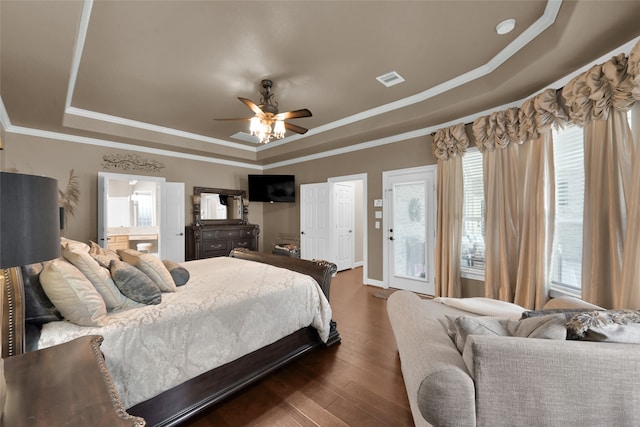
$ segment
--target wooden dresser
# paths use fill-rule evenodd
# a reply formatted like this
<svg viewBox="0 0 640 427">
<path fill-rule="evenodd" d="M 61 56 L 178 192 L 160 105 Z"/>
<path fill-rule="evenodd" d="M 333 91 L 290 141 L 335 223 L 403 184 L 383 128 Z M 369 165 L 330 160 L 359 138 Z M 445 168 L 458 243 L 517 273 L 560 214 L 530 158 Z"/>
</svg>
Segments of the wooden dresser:
<svg viewBox="0 0 640 427">
<path fill-rule="evenodd" d="M 252 224 L 232 224 L 228 225 L 206 225 L 196 226 L 192 225 L 186 227 L 185 257 L 185 261 L 222 256 L 228 256 L 232 249 L 240 247 L 258 251 L 258 244 L 259 226 Z"/>
</svg>

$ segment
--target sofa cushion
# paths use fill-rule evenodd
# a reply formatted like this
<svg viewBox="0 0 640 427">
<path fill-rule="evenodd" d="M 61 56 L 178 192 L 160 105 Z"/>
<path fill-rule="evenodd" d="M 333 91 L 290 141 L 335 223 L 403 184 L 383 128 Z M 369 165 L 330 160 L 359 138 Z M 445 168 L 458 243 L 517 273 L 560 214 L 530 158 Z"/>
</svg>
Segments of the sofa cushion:
<svg viewBox="0 0 640 427">
<path fill-rule="evenodd" d="M 484 316 L 479 317 L 461 316 L 454 318 L 448 315 L 449 329 L 448 327 L 449 334 L 459 351 L 462 353 L 469 335 L 489 335 L 511 337 L 521 337 L 551 339 L 558 339 L 562 340 L 566 339 L 566 315 L 561 313 L 523 319 L 518 321 L 505 318 Z"/>
</svg>

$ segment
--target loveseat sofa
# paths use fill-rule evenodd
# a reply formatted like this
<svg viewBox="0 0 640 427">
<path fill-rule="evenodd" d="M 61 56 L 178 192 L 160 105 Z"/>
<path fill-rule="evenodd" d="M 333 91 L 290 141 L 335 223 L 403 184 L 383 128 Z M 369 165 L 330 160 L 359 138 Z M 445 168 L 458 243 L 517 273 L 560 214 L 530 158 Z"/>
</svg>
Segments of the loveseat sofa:
<svg viewBox="0 0 640 427">
<path fill-rule="evenodd" d="M 387 310 L 398 348 L 402 371 L 414 420 L 416 426 L 619 426 L 640 426 L 640 344 L 628 344 L 510 336 L 469 334 L 460 351 L 451 335 L 455 319 L 467 320 L 479 315 L 431 300 L 423 299 L 408 291 L 396 291 L 387 300 Z M 496 315 L 504 317 L 511 326 L 522 327 L 518 320 L 523 309 L 498 302 Z M 545 308 L 575 307 L 590 310 L 595 307 L 575 299 L 557 299 L 550 302 Z"/>
</svg>

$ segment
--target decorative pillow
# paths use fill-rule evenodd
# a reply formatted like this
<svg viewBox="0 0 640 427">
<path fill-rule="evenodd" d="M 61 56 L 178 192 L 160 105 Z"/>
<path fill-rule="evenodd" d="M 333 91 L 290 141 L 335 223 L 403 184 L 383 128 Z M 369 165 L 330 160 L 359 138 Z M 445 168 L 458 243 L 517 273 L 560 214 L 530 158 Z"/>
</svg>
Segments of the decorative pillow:
<svg viewBox="0 0 640 427">
<path fill-rule="evenodd" d="M 61 258 L 47 262 L 40 276 L 40 281 L 45 293 L 66 320 L 81 326 L 103 326 L 106 319 L 106 306 L 103 299 L 88 279 L 74 265 Z"/>
<path fill-rule="evenodd" d="M 119 258 L 115 250 L 104 248 L 95 242 L 90 240 L 89 245 L 90 246 L 89 253 L 92 254 L 105 255 L 119 259 Z"/>
<path fill-rule="evenodd" d="M 506 324 L 510 321 L 505 318 L 483 316 L 481 317 L 461 316 L 454 319 L 455 337 L 454 342 L 461 354 L 463 352 L 468 335 L 487 335 L 506 336 L 510 335 Z"/>
<path fill-rule="evenodd" d="M 61 250 L 63 245 L 68 245 L 78 250 L 86 250 L 88 253 L 89 247 L 86 243 L 69 239 L 65 238 L 66 237 L 62 237 L 60 238 Z"/>
<path fill-rule="evenodd" d="M 157 285 L 144 273 L 135 267 L 123 261 L 112 260 L 110 266 L 111 275 L 116 285 L 124 295 L 133 300 L 145 304 L 159 304 L 161 301 L 161 292 Z"/>
<path fill-rule="evenodd" d="M 171 274 L 160 259 L 151 254 L 143 253 L 130 249 L 125 249 L 117 251 L 122 260 L 138 268 L 145 274 L 164 292 L 176 292 L 176 284 Z"/>
<path fill-rule="evenodd" d="M 187 269 L 176 262 L 169 260 L 161 260 L 167 269 L 170 273 L 174 281 L 176 286 L 181 286 L 187 283 L 190 277 L 190 273 Z"/>
<path fill-rule="evenodd" d="M 564 313 L 552 314 L 524 319 L 517 321 L 513 321 L 508 324 L 508 330 L 512 336 L 543 339 L 565 340 L 567 335 L 566 322 L 568 316 Z"/>
<path fill-rule="evenodd" d="M 63 320 L 62 316 L 48 297 L 44 291 L 40 282 L 39 276 L 44 267 L 44 263 L 36 263 L 21 267 L 24 285 L 25 299 L 25 320 L 27 324 L 43 324 L 54 321 Z"/>
<path fill-rule="evenodd" d="M 120 261 L 121 260 L 119 256 L 114 252 L 113 254 L 102 254 L 90 253 L 90 256 L 100 264 L 100 266 L 105 267 L 103 268 L 109 269 L 110 264 L 112 260 L 116 260 Z"/>
<path fill-rule="evenodd" d="M 538 310 L 526 311 L 522 313 L 521 320 L 536 317 L 546 316 L 552 314 L 565 314 L 566 320 L 570 320 L 574 315 L 585 312 L 585 309 L 571 308 L 559 308 L 555 309 L 546 309 Z"/>
<path fill-rule="evenodd" d="M 595 341 L 617 342 L 622 343 L 640 343 L 640 311 L 626 310 L 595 310 L 574 315 L 567 323 L 567 339 L 573 339 Z"/>
<path fill-rule="evenodd" d="M 75 266 L 86 276 L 102 297 L 108 310 L 119 309 L 123 307 L 127 301 L 126 297 L 121 293 L 110 276 L 109 271 L 98 263 L 88 252 L 88 247 L 84 248 L 70 245 L 66 243 L 62 245 L 62 254 L 64 258 Z"/>
</svg>

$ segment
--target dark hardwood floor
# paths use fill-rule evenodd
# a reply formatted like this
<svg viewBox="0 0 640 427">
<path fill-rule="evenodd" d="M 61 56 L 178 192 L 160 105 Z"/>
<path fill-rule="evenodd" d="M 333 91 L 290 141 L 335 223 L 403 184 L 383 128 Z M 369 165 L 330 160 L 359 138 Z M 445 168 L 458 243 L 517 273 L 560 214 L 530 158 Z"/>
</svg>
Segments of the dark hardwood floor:
<svg viewBox="0 0 640 427">
<path fill-rule="evenodd" d="M 314 350 L 291 364 L 275 372 L 236 396 L 184 423 L 188 427 L 292 426 L 413 426 L 395 342 L 386 312 L 386 300 L 373 296 L 382 289 L 362 285 L 362 267 L 338 273 L 332 282 L 330 298 L 334 317 L 343 341 L 339 344 L 327 349 L 323 348 Z"/>
</svg>

